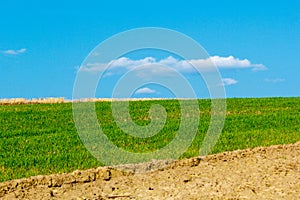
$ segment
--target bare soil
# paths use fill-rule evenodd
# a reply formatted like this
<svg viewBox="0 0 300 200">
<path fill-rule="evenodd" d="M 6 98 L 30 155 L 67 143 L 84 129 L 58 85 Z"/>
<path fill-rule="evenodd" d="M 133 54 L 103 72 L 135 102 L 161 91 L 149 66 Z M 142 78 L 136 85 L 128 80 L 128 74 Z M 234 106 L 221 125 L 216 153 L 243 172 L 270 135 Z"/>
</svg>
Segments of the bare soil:
<svg viewBox="0 0 300 200">
<path fill-rule="evenodd" d="M 100 167 L 96 169 L 92 169 L 65 174 L 45 176 L 39 176 L 0 183 L 0 199 L 7 199 L 236 199 L 300 199 L 300 141 L 294 144 L 280 145 L 242 150 L 176 161 L 159 161 L 150 163 L 128 166 L 122 166 L 123 171 L 110 167 Z M 128 169 L 125 173 L 124 169 Z"/>
</svg>

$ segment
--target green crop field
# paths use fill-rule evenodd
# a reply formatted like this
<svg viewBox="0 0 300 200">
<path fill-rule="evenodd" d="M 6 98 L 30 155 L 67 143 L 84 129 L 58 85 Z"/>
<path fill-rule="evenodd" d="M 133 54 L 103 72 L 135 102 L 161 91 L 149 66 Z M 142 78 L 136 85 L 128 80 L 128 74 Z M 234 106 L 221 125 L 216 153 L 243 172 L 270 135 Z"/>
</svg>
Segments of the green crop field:
<svg viewBox="0 0 300 200">
<path fill-rule="evenodd" d="M 96 160 L 84 147 L 77 133 L 73 118 L 72 103 L 63 103 L 59 104 L 38 104 L 0 105 L 0 182 L 8 180 L 41 174 L 45 174 L 69 172 L 78 169 L 85 169 L 102 165 L 102 163 Z M 211 153 L 215 153 L 232 150 L 267 145 L 293 143 L 300 140 L 300 98 L 249 98 L 247 99 L 227 99 L 227 109 L 225 125 L 218 141 Z M 107 136 L 116 145 L 131 152 L 148 152 L 163 147 L 173 139 L 180 125 L 180 108 L 177 100 L 154 100 L 150 101 L 130 101 L 130 113 L 133 121 L 140 125 L 146 125 L 150 122 L 148 112 L 151 105 L 157 103 L 165 107 L 167 114 L 167 120 L 162 130 L 157 134 L 149 138 L 136 138 L 124 133 L 115 123 L 112 115 L 110 102 L 99 102 L 95 104 L 99 123 Z M 181 157 L 197 156 L 199 148 L 208 129 L 210 118 L 210 100 L 199 100 L 200 114 L 200 121 L 197 134 L 189 149 Z"/>
</svg>

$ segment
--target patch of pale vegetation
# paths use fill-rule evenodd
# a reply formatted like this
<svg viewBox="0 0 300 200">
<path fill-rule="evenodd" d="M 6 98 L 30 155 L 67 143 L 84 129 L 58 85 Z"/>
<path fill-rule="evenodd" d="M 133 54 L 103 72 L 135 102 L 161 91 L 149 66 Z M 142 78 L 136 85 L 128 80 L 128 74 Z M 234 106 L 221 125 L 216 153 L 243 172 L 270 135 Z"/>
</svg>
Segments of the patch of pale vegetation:
<svg viewBox="0 0 300 200">
<path fill-rule="evenodd" d="M 24 104 L 36 104 L 57 103 L 61 103 L 70 102 L 70 100 L 67 100 L 62 97 L 58 98 L 55 98 L 51 97 L 49 98 L 34 98 L 30 99 L 22 98 L 16 98 L 4 99 L 0 99 L 0 105 L 7 105 Z"/>
<path fill-rule="evenodd" d="M 50 98 L 34 98 L 30 99 L 22 98 L 10 98 L 0 99 L 0 105 L 8 105 L 27 104 L 45 104 L 60 103 L 79 102 L 102 102 L 121 101 L 138 101 L 157 100 L 171 100 L 171 98 L 87 98 L 76 100 L 72 100 L 66 99 L 63 97 L 56 98 L 52 97 L 48 97 Z"/>
</svg>

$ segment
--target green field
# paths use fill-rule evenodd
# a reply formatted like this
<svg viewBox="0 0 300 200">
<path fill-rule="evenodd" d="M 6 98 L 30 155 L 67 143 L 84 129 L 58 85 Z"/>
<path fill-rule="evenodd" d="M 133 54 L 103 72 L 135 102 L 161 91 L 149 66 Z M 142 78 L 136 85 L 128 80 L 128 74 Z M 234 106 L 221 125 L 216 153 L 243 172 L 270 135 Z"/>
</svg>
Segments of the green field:
<svg viewBox="0 0 300 200">
<path fill-rule="evenodd" d="M 0 182 L 13 179 L 35 175 L 68 172 L 78 169 L 85 169 L 101 165 L 84 147 L 77 133 L 73 119 L 72 106 L 71 102 L 60 104 L 40 104 L 0 105 Z M 300 140 L 300 98 L 249 98 L 247 99 L 227 99 L 227 111 L 225 125 L 218 141 L 211 153 L 215 153 L 232 150 L 267 145 L 293 143 Z M 158 103 L 164 106 L 168 117 L 165 126 L 157 135 L 146 139 L 133 137 L 124 133 L 117 126 L 112 116 L 110 102 L 96 102 L 96 108 L 98 119 L 105 133 L 116 145 L 129 151 L 148 152 L 162 147 L 169 143 L 175 135 L 180 123 L 180 108 L 177 100 L 155 100 L 151 101 L 136 101 L 130 102 L 130 113 L 134 121 L 140 125 L 148 125 L 149 121 L 148 110 L 153 103 Z M 210 100 L 199 100 L 201 119 L 196 137 L 188 150 L 182 157 L 196 156 L 202 141 L 207 131 L 210 119 Z"/>
</svg>

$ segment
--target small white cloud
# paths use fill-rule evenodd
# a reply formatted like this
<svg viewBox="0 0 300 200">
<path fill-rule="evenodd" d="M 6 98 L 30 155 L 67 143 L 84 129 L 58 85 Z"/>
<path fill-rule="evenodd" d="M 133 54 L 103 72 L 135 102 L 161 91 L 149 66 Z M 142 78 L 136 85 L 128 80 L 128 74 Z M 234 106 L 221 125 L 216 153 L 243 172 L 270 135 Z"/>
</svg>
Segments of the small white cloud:
<svg viewBox="0 0 300 200">
<path fill-rule="evenodd" d="M 94 52 L 90 55 L 93 57 L 96 57 L 100 55 L 98 52 Z"/>
<path fill-rule="evenodd" d="M 26 52 L 26 48 L 21 48 L 23 49 L 17 50 L 17 53 L 25 53 Z"/>
<path fill-rule="evenodd" d="M 263 81 L 267 82 L 272 83 L 284 82 L 286 80 L 282 78 L 269 79 L 267 78 Z"/>
<path fill-rule="evenodd" d="M 262 64 L 255 64 L 251 63 L 248 59 L 242 59 L 236 58 L 232 56 L 224 57 L 217 56 L 213 56 L 209 58 L 218 66 L 216 67 L 223 68 L 253 68 L 251 69 L 255 71 L 258 70 L 266 70 L 267 68 Z"/>
<path fill-rule="evenodd" d="M 141 88 L 137 90 L 136 90 L 135 94 L 151 94 L 156 93 L 156 91 L 151 89 L 147 87 L 143 87 L 145 88 Z"/>
<path fill-rule="evenodd" d="M 221 85 L 223 86 L 227 86 L 236 84 L 239 82 L 237 80 L 230 78 L 223 78 L 222 81 Z"/>
<path fill-rule="evenodd" d="M 248 59 L 242 59 L 236 58 L 232 56 L 225 57 L 217 56 L 212 56 L 206 59 L 198 59 L 190 60 L 190 61 L 193 65 L 198 67 L 200 69 L 211 67 L 212 64 L 215 64 L 217 68 L 222 69 L 235 69 L 246 68 L 250 68 L 254 71 L 262 70 L 266 70 L 267 68 L 262 64 L 255 64 L 251 63 Z"/>
<path fill-rule="evenodd" d="M 22 48 L 18 50 L 6 50 L 2 51 L 3 54 L 10 55 L 17 55 L 22 54 L 26 52 L 26 48 Z"/>
<path fill-rule="evenodd" d="M 92 63 L 88 63 L 85 65 L 80 67 L 80 70 L 83 71 L 91 71 L 89 72 L 97 71 L 101 72 L 106 70 L 107 68 L 110 70 L 123 68 L 129 70 L 142 65 L 147 65 L 152 63 L 156 63 L 156 62 L 155 58 L 151 57 L 147 57 L 143 59 L 137 60 L 132 60 L 128 58 L 124 57 L 122 57 L 111 61 L 107 63 L 98 63 L 100 62 Z"/>
<path fill-rule="evenodd" d="M 261 71 L 269 69 L 262 64 L 253 64 L 252 66 L 252 70 L 255 71 Z"/>
</svg>

